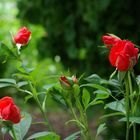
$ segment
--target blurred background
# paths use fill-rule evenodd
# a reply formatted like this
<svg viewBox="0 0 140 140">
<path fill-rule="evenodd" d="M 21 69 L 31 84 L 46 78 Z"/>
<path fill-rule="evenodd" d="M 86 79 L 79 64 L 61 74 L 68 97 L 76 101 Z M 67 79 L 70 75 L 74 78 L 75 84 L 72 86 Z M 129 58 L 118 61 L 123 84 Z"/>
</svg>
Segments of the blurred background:
<svg viewBox="0 0 140 140">
<path fill-rule="evenodd" d="M 15 34 L 21 26 L 27 26 L 32 32 L 32 37 L 28 48 L 24 50 L 22 56 L 25 62 L 31 67 L 38 66 L 37 72 L 41 74 L 41 73 L 52 74 L 60 75 L 69 71 L 71 75 L 76 74 L 78 78 L 82 74 L 89 75 L 95 73 L 101 76 L 101 77 L 108 78 L 109 76 L 114 70 L 110 65 L 108 61 L 108 54 L 107 50 L 99 47 L 103 45 L 102 40 L 102 36 L 106 33 L 112 33 L 118 36 L 123 39 L 128 39 L 136 44 L 140 45 L 140 15 L 139 17 L 140 1 L 138 0 L 117 0 L 119 1 L 111 0 L 51 0 L 0 0 L 0 40 L 4 42 L 5 44 L 10 45 L 11 41 L 10 33 Z M 15 62 L 12 60 L 0 65 L 0 77 L 10 77 L 13 72 L 15 72 Z M 120 132 L 115 132 L 117 128 L 114 131 L 111 126 L 110 130 L 112 130 L 109 135 L 104 137 L 108 140 L 116 136 L 123 140 L 123 134 Z M 0 92 L 4 94 L 10 94 L 15 91 L 8 90 L 2 89 Z M 51 109 L 52 105 L 55 109 L 52 119 L 56 114 L 57 107 L 51 101 L 50 106 Z M 139 74 L 140 68 L 139 62 L 135 69 L 136 73 Z M 96 129 L 96 122 L 94 122 L 93 131 Z M 62 133 L 61 135 L 66 135 L 61 132 L 58 127 L 58 133 Z M 93 111 L 97 114 L 100 114 L 100 112 Z M 93 118 L 93 114 L 91 113 L 91 118 Z M 61 114 L 59 110 L 58 113 Z"/>
</svg>

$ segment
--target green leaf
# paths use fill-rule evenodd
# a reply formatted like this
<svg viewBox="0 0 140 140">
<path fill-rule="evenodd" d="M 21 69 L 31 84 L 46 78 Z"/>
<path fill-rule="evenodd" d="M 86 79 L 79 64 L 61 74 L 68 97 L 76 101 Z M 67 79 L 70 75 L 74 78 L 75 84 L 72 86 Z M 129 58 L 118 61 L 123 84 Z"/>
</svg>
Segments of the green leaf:
<svg viewBox="0 0 140 140">
<path fill-rule="evenodd" d="M 105 99 L 109 97 L 110 93 L 102 90 L 97 90 L 93 92 L 96 94 L 96 100 L 101 99 Z"/>
<path fill-rule="evenodd" d="M 0 88 L 9 87 L 14 85 L 10 83 L 0 83 Z"/>
<path fill-rule="evenodd" d="M 118 80 L 114 79 L 110 79 L 109 81 L 107 80 L 102 80 L 101 83 L 102 84 L 110 85 L 116 87 L 116 88 L 121 86 L 120 82 Z"/>
<path fill-rule="evenodd" d="M 16 80 L 15 79 L 11 79 L 5 78 L 4 79 L 0 79 L 0 83 L 7 83 L 16 84 Z"/>
<path fill-rule="evenodd" d="M 48 90 L 49 90 L 58 85 L 59 84 L 56 83 L 52 84 L 48 84 L 43 86 L 43 89 Z"/>
<path fill-rule="evenodd" d="M 75 84 L 74 83 L 73 90 L 74 90 L 74 94 L 78 96 L 80 92 L 80 88 L 79 85 Z"/>
<path fill-rule="evenodd" d="M 66 103 L 64 99 L 61 95 L 55 95 L 55 91 L 54 94 L 51 94 L 54 100 L 59 103 L 65 106 L 66 106 Z"/>
<path fill-rule="evenodd" d="M 97 130 L 96 138 L 98 135 L 99 137 L 99 133 L 100 135 L 106 128 L 106 124 L 104 123 L 102 124 L 100 124 Z"/>
<path fill-rule="evenodd" d="M 9 132 L 10 128 L 7 126 L 3 126 L 1 129 L 1 133 L 4 135 Z"/>
<path fill-rule="evenodd" d="M 53 132 L 52 132 L 42 131 L 44 132 L 39 132 L 32 135 L 25 140 L 30 140 L 34 139 L 39 140 L 60 140 L 60 136 L 59 136 Z"/>
<path fill-rule="evenodd" d="M 5 78 L 4 79 L 0 79 L 0 88 L 11 86 L 14 86 L 16 83 L 15 79 L 11 79 Z"/>
<path fill-rule="evenodd" d="M 42 105 L 42 108 L 45 112 L 46 108 L 46 103 L 47 95 L 45 95 Z"/>
<path fill-rule="evenodd" d="M 121 116 L 125 114 L 120 112 L 114 112 L 116 113 L 112 113 L 104 115 L 100 117 L 102 119 L 114 116 L 120 116 L 121 114 Z"/>
<path fill-rule="evenodd" d="M 84 79 L 90 83 L 95 83 L 99 84 L 101 79 L 97 74 L 93 74 L 85 78 Z"/>
<path fill-rule="evenodd" d="M 32 81 L 34 80 L 30 77 L 30 75 L 25 74 L 21 73 L 17 73 L 12 75 L 15 77 L 18 77 Z"/>
<path fill-rule="evenodd" d="M 140 85 L 140 76 L 139 74 L 136 78 L 138 85 Z"/>
<path fill-rule="evenodd" d="M 74 140 L 78 139 L 79 135 L 81 132 L 79 131 L 77 132 L 76 132 L 65 138 L 64 140 Z"/>
<path fill-rule="evenodd" d="M 73 119 L 68 121 L 65 123 L 67 125 L 72 122 L 77 124 L 77 126 L 80 126 L 84 129 L 86 129 L 84 125 L 78 120 Z"/>
<path fill-rule="evenodd" d="M 30 127 L 32 119 L 30 115 L 31 114 L 25 113 L 27 112 L 22 112 L 21 114 L 23 117 L 20 122 L 21 123 L 15 124 L 14 123 L 13 128 L 15 132 L 15 134 L 18 140 L 23 140 L 24 137 L 28 131 Z"/>
<path fill-rule="evenodd" d="M 78 83 L 80 83 L 80 82 L 83 78 L 85 74 L 86 73 L 82 73 L 82 75 L 80 75 L 79 79 L 78 77 Z"/>
<path fill-rule="evenodd" d="M 139 86 L 140 84 L 140 76 L 139 74 L 136 78 L 136 81 Z"/>
<path fill-rule="evenodd" d="M 63 97 L 62 92 L 60 85 L 61 84 L 58 84 L 54 87 L 52 87 L 47 90 L 47 94 L 50 94 L 56 102 L 60 103 L 66 106 L 66 103 Z"/>
<path fill-rule="evenodd" d="M 0 61 L 3 63 L 5 63 L 9 57 L 13 58 L 17 58 L 16 57 L 12 51 L 12 50 L 9 49 L 4 43 L 0 42 Z"/>
<path fill-rule="evenodd" d="M 90 101 L 90 95 L 88 91 L 84 88 L 83 91 L 82 98 L 82 102 L 84 106 L 85 110 L 86 109 Z"/>
<path fill-rule="evenodd" d="M 23 82 L 18 82 L 17 85 L 19 88 L 28 84 L 28 82 L 26 81 L 21 81 Z"/>
<path fill-rule="evenodd" d="M 26 73 L 25 69 L 22 67 L 22 62 L 18 61 L 20 62 L 17 62 L 16 66 L 17 70 L 18 70 L 22 73 Z"/>
<path fill-rule="evenodd" d="M 139 124 L 140 124 L 140 117 L 129 117 L 129 121 L 132 122 Z M 126 121 L 128 119 L 125 117 L 119 120 L 120 121 Z"/>
<path fill-rule="evenodd" d="M 25 95 L 25 103 L 34 96 L 30 95 L 27 95 L 26 97 Z"/>
<path fill-rule="evenodd" d="M 99 104 L 102 104 L 105 103 L 101 100 L 97 100 L 95 99 L 89 103 L 87 108 L 91 106 Z"/>
<path fill-rule="evenodd" d="M 83 87 L 93 87 L 93 88 L 101 90 L 109 93 L 110 95 L 111 91 L 103 86 L 102 86 L 98 84 L 84 84 L 80 86 Z"/>
<path fill-rule="evenodd" d="M 109 108 L 116 111 L 123 112 L 125 114 L 126 113 L 125 109 L 124 100 L 119 100 L 121 101 L 115 101 L 108 104 L 106 104 L 105 108 Z"/>
<path fill-rule="evenodd" d="M 29 73 L 33 71 L 35 69 L 33 68 L 27 68 L 22 62 L 18 62 L 16 66 L 18 70 L 22 73 Z"/>
</svg>

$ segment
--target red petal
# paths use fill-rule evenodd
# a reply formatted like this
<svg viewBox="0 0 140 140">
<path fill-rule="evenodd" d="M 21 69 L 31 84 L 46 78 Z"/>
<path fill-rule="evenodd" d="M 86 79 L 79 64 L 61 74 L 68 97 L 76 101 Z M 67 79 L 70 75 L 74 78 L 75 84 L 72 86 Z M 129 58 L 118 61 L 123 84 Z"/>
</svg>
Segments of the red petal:
<svg viewBox="0 0 140 140">
<path fill-rule="evenodd" d="M 21 118 L 20 114 L 20 110 L 19 109 L 16 105 L 12 105 L 11 108 L 9 118 L 9 120 L 13 122 L 14 123 L 19 123 Z"/>
<path fill-rule="evenodd" d="M 130 63 L 130 57 L 127 55 L 120 54 L 117 59 L 116 64 L 117 69 L 121 71 L 127 71 L 129 69 Z"/>
<path fill-rule="evenodd" d="M 1 113 L 2 119 L 7 120 L 9 120 L 10 113 L 11 111 L 10 112 L 11 106 L 11 104 L 10 104 L 6 106 L 4 106 L 6 107 L 2 109 Z"/>
</svg>

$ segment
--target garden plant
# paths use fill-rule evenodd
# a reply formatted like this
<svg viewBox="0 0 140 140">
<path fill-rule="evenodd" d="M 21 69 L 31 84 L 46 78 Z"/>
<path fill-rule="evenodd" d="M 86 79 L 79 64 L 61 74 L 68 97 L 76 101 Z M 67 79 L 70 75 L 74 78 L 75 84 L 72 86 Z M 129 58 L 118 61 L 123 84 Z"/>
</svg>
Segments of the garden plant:
<svg viewBox="0 0 140 140">
<path fill-rule="evenodd" d="M 12 74 L 11 77 L 7 78 L 4 77 L 0 79 L 0 88 L 4 88 L 11 87 L 15 88 L 16 90 L 25 94 L 25 102 L 29 102 L 31 98 L 32 98 L 38 107 L 44 121 L 40 122 L 47 126 L 48 129 L 46 131 L 40 132 L 35 133 L 30 136 L 26 136 L 32 122 L 32 118 L 31 114 L 27 113 L 26 110 L 22 110 L 14 103 L 14 99 L 12 97 L 6 96 L 0 99 L 0 117 L 1 131 L 4 140 L 4 134 L 9 133 L 14 140 L 24 140 L 22 139 L 31 140 L 33 139 L 38 140 L 62 140 L 61 136 L 55 132 L 53 127 L 48 118 L 47 111 L 48 110 L 46 104 L 48 95 L 51 95 L 54 100 L 59 104 L 63 105 L 67 110 L 71 117 L 72 118 L 63 125 L 75 124 L 78 129 L 79 130 L 63 139 L 66 140 L 78 140 L 76 139 L 85 140 L 100 140 L 100 136 L 107 128 L 107 127 L 103 119 L 112 117 L 119 116 L 118 123 L 126 123 L 125 132 L 126 136 L 126 140 L 138 140 L 137 134 L 138 134 L 136 127 L 140 123 L 140 119 L 139 115 L 138 110 L 140 91 L 140 75 L 136 76 L 133 67 L 137 64 L 139 55 L 138 54 L 139 50 L 137 45 L 128 40 L 123 40 L 113 34 L 109 34 L 103 35 L 102 39 L 104 44 L 102 47 L 107 49 L 109 53 L 109 61 L 111 65 L 115 68 L 115 70 L 108 79 L 104 79 L 97 75 L 98 74 L 93 74 L 85 77 L 83 73 L 79 78 L 75 75 L 61 75 L 57 76 L 58 82 L 52 84 L 41 88 L 38 86 L 41 79 L 35 79 L 33 75 L 40 74 L 34 72 L 36 68 L 29 68 L 23 60 L 22 57 L 23 49 L 28 49 L 31 36 L 31 31 L 26 27 L 22 27 L 17 33 L 16 35 L 11 34 L 12 46 L 8 46 L 1 41 L 0 44 L 0 49 L 1 53 L 2 63 L 6 63 L 10 59 L 14 59 L 16 63 L 17 72 Z M 90 107 L 99 104 L 103 104 L 104 108 L 101 108 L 104 110 L 109 109 L 114 112 L 100 116 L 102 122 L 97 129 L 96 136 L 93 136 L 92 131 L 90 130 L 87 111 Z M 111 98 L 114 101 L 108 102 L 107 100 Z M 51 75 L 46 75 L 47 78 Z"/>
</svg>

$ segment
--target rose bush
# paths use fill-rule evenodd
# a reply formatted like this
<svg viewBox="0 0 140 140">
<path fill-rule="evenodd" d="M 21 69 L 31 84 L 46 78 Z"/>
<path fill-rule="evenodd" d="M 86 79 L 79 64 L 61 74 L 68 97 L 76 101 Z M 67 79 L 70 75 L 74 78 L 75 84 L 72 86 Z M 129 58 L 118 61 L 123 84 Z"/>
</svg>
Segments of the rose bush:
<svg viewBox="0 0 140 140">
<path fill-rule="evenodd" d="M 51 123 L 48 118 L 47 111 L 47 107 L 46 103 L 49 96 L 53 97 L 55 101 L 56 101 L 65 107 L 71 115 L 72 119 L 66 122 L 66 124 L 73 123 L 76 125 L 79 131 L 72 134 L 63 140 L 74 140 L 79 137 L 83 140 L 91 140 L 92 136 L 89 125 L 87 111 L 90 107 L 99 104 L 105 104 L 105 108 L 108 108 L 116 111 L 115 113 L 107 114 L 101 117 L 104 118 L 114 116 L 121 115 L 120 121 L 126 121 L 126 140 L 129 140 L 130 136 L 131 127 L 133 127 L 133 140 L 137 140 L 136 133 L 136 123 L 140 123 L 140 117 L 136 117 L 137 107 L 139 102 L 140 82 L 140 75 L 136 79 L 134 73 L 133 68 L 138 61 L 138 53 L 139 49 L 129 40 L 123 40 L 111 34 L 103 36 L 102 38 L 105 45 L 109 51 L 109 60 L 112 66 L 116 68 L 109 80 L 102 79 L 101 77 L 96 74 L 92 74 L 92 75 L 83 79 L 83 75 L 77 79 L 76 76 L 53 76 L 58 79 L 54 83 L 48 84 L 45 80 L 46 84 L 42 87 L 39 85 L 42 80 L 39 75 L 38 78 L 34 76 L 40 74 L 36 68 L 30 68 L 26 65 L 22 59 L 20 51 L 20 47 L 28 44 L 31 34 L 31 33 L 26 27 L 22 27 L 14 38 L 14 42 L 13 47 L 8 47 L 3 43 L 0 44 L 1 48 L 5 48 L 6 53 L 17 61 L 17 71 L 13 74 L 12 78 L 4 78 L 0 79 L 0 88 L 10 86 L 14 88 L 20 92 L 25 93 L 25 99 L 26 103 L 31 97 L 35 102 L 41 113 L 44 121 L 38 123 L 44 124 L 48 129 L 44 132 L 38 132 L 28 137 L 27 140 L 34 139 L 60 140 L 60 136 L 55 133 Z M 0 100 L 0 117 L 3 130 L 6 128 L 11 136 L 16 140 L 23 140 L 29 129 L 32 121 L 31 117 L 28 113 L 22 112 L 21 114 L 19 109 L 14 103 L 13 98 L 6 96 Z M 98 136 L 106 129 L 105 122 L 98 127 L 96 135 L 94 140 L 98 140 Z M 110 98 L 109 97 L 116 100 L 107 104 L 105 99 Z M 48 77 L 45 72 L 43 79 L 49 78 Z M 132 77 L 135 85 L 133 89 Z M 113 77 L 117 72 L 117 76 L 115 78 Z M 21 120 L 21 115 L 25 118 Z M 5 130 L 1 133 L 5 134 Z M 5 61 L 8 59 L 5 57 Z"/>
</svg>

